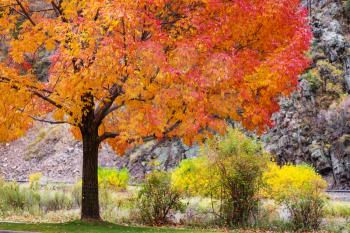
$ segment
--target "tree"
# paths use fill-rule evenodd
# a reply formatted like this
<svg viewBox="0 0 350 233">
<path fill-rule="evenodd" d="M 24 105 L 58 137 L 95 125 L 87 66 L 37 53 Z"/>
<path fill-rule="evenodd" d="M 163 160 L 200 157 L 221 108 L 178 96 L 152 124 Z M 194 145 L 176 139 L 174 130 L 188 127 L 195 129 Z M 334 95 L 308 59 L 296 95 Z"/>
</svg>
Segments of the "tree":
<svg viewBox="0 0 350 233">
<path fill-rule="evenodd" d="M 291 93 L 297 87 L 297 76 L 310 64 L 304 53 L 309 49 L 311 34 L 306 18 L 307 12 L 299 7 L 299 0 L 115 0 L 2 0 L 0 8 L 0 32 L 3 44 L 7 45 L 8 52 L 0 64 L 0 141 L 12 140 L 24 134 L 34 120 L 55 124 L 71 124 L 74 135 L 83 141 L 83 158 L 82 219 L 99 219 L 97 172 L 98 148 L 102 142 L 108 143 L 120 154 L 129 148 L 149 140 L 181 137 L 185 143 L 190 144 L 218 132 L 224 132 L 227 118 L 242 123 L 247 129 L 262 133 L 272 123 L 270 116 L 279 109 L 278 99 Z M 42 54 L 48 54 L 51 61 L 48 80 L 37 79 L 35 66 Z"/>
</svg>

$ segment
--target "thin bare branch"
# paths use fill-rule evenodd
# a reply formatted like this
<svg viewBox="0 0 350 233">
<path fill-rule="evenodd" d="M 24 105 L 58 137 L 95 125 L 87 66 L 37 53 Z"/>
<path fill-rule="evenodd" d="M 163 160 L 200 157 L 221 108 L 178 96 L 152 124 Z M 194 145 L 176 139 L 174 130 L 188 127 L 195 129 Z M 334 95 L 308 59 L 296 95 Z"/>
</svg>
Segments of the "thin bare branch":
<svg viewBox="0 0 350 233">
<path fill-rule="evenodd" d="M 17 4 L 19 5 L 22 10 L 22 12 L 31 23 L 33 26 L 36 26 L 36 24 L 32 19 L 29 14 L 26 10 L 25 8 L 19 0 L 16 0 Z"/>
<path fill-rule="evenodd" d="M 34 116 L 31 116 L 29 117 L 36 121 L 45 123 L 54 124 L 70 124 L 69 122 L 65 121 L 53 121 L 40 118 L 38 118 Z"/>
<path fill-rule="evenodd" d="M 61 16 L 62 17 L 62 21 L 67 23 L 69 21 L 64 17 L 63 12 L 61 8 L 61 1 L 59 5 L 56 4 L 55 1 L 51 1 L 51 4 L 55 10 L 57 16 Z"/>
<path fill-rule="evenodd" d="M 53 93 L 47 90 L 42 90 L 30 85 L 25 85 L 23 88 L 27 89 L 27 91 L 47 102 L 56 107 L 60 109 L 62 109 L 71 116 L 73 116 L 73 113 L 68 109 L 61 104 L 55 101 L 48 96 L 47 96 L 43 93 L 46 93 L 53 94 Z M 8 78 L 2 77 L 0 77 L 0 82 L 4 82 L 10 84 L 12 89 L 19 90 L 22 88 L 18 82 L 14 82 L 14 81 Z"/>
<path fill-rule="evenodd" d="M 107 139 L 110 139 L 118 137 L 120 134 L 121 133 L 113 132 L 106 132 L 99 137 L 99 142 L 102 142 Z M 168 134 L 178 127 L 181 123 L 180 119 L 179 121 L 175 122 L 172 126 L 165 130 L 163 136 L 162 140 L 164 140 L 166 138 L 168 138 L 167 135 Z M 141 138 L 144 143 L 155 140 L 158 138 L 153 134 L 154 135 L 145 136 Z M 133 139 L 132 139 L 127 142 L 130 143 L 130 144 L 136 141 Z"/>
<path fill-rule="evenodd" d="M 42 12 L 51 11 L 55 11 L 55 9 L 51 8 L 46 9 L 33 10 L 30 12 L 37 12 L 35 13 Z"/>
</svg>

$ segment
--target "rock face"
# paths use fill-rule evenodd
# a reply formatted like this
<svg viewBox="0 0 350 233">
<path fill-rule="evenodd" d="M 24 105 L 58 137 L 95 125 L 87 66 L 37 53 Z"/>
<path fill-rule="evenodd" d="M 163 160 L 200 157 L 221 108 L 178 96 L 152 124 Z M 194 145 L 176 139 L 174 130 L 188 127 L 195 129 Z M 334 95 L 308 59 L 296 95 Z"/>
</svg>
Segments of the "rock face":
<svg viewBox="0 0 350 233">
<path fill-rule="evenodd" d="M 158 142 L 154 141 L 150 142 L 140 147 L 129 152 L 125 156 L 116 159 L 116 165 L 118 168 L 127 167 L 135 179 L 136 180 L 142 179 L 145 175 L 154 169 L 158 169 L 166 171 L 170 170 L 179 165 L 182 159 L 191 158 L 197 156 L 198 152 L 198 147 L 189 147 L 185 145 L 178 139 L 173 139 L 175 140 L 169 141 Z"/>
<path fill-rule="evenodd" d="M 266 148 L 276 155 L 277 160 L 280 164 L 291 163 L 301 164 L 305 162 L 312 165 L 329 180 L 331 189 L 350 189 L 350 129 L 349 99 L 343 102 L 350 90 L 350 39 L 348 19 L 344 12 L 342 1 L 327 1 L 313 0 L 312 5 L 312 27 L 314 35 L 314 40 L 311 54 L 313 61 L 313 65 L 309 72 L 301 77 L 299 90 L 288 99 L 281 100 L 281 111 L 274 116 L 276 127 L 263 137 L 266 144 Z"/>
<path fill-rule="evenodd" d="M 36 124 L 34 128 L 29 131 L 26 136 L 12 143 L 0 145 L 0 177 L 10 180 L 23 181 L 27 181 L 30 174 L 37 172 L 43 173 L 44 177 L 44 181 L 57 182 L 65 182 L 70 183 L 78 181 L 81 177 L 82 163 L 82 143 L 74 139 L 67 126 L 51 126 L 40 124 Z M 190 148 L 185 146 L 177 139 L 172 141 L 156 142 L 149 142 L 141 147 L 127 153 L 122 157 L 117 155 L 106 145 L 101 146 L 99 156 L 99 164 L 103 167 L 128 168 L 134 181 L 138 181 L 153 169 L 157 169 L 168 170 L 177 166 L 182 159 L 192 157 L 197 154 L 197 147 Z"/>
</svg>

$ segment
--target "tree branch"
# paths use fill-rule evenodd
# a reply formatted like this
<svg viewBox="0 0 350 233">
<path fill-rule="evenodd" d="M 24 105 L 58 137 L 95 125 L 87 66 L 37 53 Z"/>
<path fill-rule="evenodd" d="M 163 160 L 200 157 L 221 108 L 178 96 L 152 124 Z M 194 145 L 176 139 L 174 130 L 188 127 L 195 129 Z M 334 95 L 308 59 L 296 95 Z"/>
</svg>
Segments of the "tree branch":
<svg viewBox="0 0 350 233">
<path fill-rule="evenodd" d="M 100 13 L 100 8 L 98 8 L 96 13 L 94 17 L 94 21 L 97 21 Z"/>
<path fill-rule="evenodd" d="M 121 133 L 113 132 L 106 132 L 100 136 L 99 137 L 99 142 L 102 142 L 107 139 L 110 139 L 118 137 L 120 134 Z M 163 139 L 168 137 L 166 135 L 178 127 L 181 123 L 180 119 L 179 121 L 175 122 L 172 126 L 165 130 L 163 134 L 164 134 L 165 137 Z M 143 142 L 147 142 L 152 141 L 158 138 L 153 134 L 154 135 L 145 136 L 141 138 Z M 129 140 L 128 143 L 132 143 L 136 140 L 133 139 L 131 140 Z"/>
<path fill-rule="evenodd" d="M 107 139 L 111 138 L 115 138 L 119 136 L 121 134 L 117 133 L 109 132 L 105 132 L 105 133 L 100 136 L 99 136 L 98 140 L 100 141 L 98 142 L 101 142 Z"/>
<path fill-rule="evenodd" d="M 54 2 L 56 1 L 51 1 L 51 5 L 54 6 L 52 7 L 58 11 L 59 15 L 62 15 L 63 13 L 59 6 Z"/>
<path fill-rule="evenodd" d="M 119 105 L 113 104 L 106 113 L 106 116 L 122 107 L 124 104 L 124 100 L 123 103 Z"/>
<path fill-rule="evenodd" d="M 34 116 L 28 116 L 31 118 L 36 121 L 45 123 L 54 124 L 70 124 L 69 122 L 65 121 L 53 121 L 40 118 L 38 118 Z"/>
<path fill-rule="evenodd" d="M 102 121 L 108 114 L 112 112 L 110 109 L 112 106 L 114 101 L 119 95 L 123 93 L 122 87 L 120 85 L 116 84 L 115 84 L 111 87 L 110 91 L 110 95 L 105 98 L 101 101 L 103 103 L 98 107 L 96 108 L 95 113 L 95 121 L 97 125 L 100 125 Z"/>
<path fill-rule="evenodd" d="M 62 21 L 66 23 L 69 21 L 63 16 L 63 12 L 60 5 L 61 3 L 61 1 L 59 5 L 56 4 L 55 1 L 51 1 L 51 5 L 52 5 L 55 11 L 57 16 L 62 16 Z"/>
<path fill-rule="evenodd" d="M 49 90 L 45 89 L 38 89 L 37 87 L 29 85 L 27 85 L 24 87 L 31 88 L 36 89 L 36 90 L 44 92 L 50 94 L 54 93 L 53 92 Z M 13 83 L 18 83 L 16 84 L 20 83 L 18 81 L 14 81 L 8 78 L 4 77 L 1 77 L 0 75 L 0 82 L 4 82 L 8 83 L 12 82 Z M 18 86 L 17 88 L 19 88 Z"/>
<path fill-rule="evenodd" d="M 25 85 L 24 88 L 26 88 L 29 92 L 47 102 L 56 107 L 60 109 L 62 109 L 71 116 L 73 116 L 73 113 L 68 109 L 61 104 L 53 100 L 48 96 L 47 96 L 40 92 L 43 92 L 51 94 L 53 93 L 53 92 L 46 90 L 41 90 L 33 86 L 27 85 Z M 10 84 L 12 89 L 19 90 L 22 88 L 19 84 L 8 78 L 2 77 L 0 77 L 0 82 L 5 82 Z"/>
<path fill-rule="evenodd" d="M 19 5 L 23 12 L 23 13 L 26 17 L 31 23 L 33 26 L 36 26 L 36 24 L 32 19 L 29 14 L 26 10 L 25 8 L 19 0 L 16 0 L 17 4 Z"/>
<path fill-rule="evenodd" d="M 55 11 L 55 9 L 53 8 L 49 8 L 47 9 L 33 10 L 31 11 L 34 12 L 42 12 L 51 11 Z"/>
</svg>

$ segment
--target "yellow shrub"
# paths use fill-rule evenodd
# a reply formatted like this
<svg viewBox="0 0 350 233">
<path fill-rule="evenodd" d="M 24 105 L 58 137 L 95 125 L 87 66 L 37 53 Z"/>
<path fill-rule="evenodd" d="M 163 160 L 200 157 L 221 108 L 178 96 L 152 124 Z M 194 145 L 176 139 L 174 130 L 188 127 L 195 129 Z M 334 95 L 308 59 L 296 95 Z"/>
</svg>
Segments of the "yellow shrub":
<svg viewBox="0 0 350 233">
<path fill-rule="evenodd" d="M 198 195 L 205 196 L 209 195 L 211 189 L 213 184 L 217 184 L 217 181 L 212 180 L 214 179 L 213 174 L 210 174 L 209 163 L 207 158 L 203 156 L 200 157 L 183 160 L 180 164 L 178 168 L 176 168 L 172 174 L 172 185 L 175 189 L 186 192 L 188 194 L 194 196 Z"/>
<path fill-rule="evenodd" d="M 295 199 L 293 198 L 299 199 L 302 197 L 310 195 L 317 195 L 323 192 L 327 185 L 326 181 L 311 167 L 307 165 L 288 165 L 280 167 L 273 163 L 270 163 L 268 171 L 265 172 L 263 176 L 265 181 L 267 185 L 267 189 L 265 193 L 267 196 L 280 202 L 287 198 Z"/>
<path fill-rule="evenodd" d="M 324 215 L 324 206 L 325 200 L 323 192 L 327 186 L 326 182 L 312 167 L 305 165 L 287 165 L 280 168 L 275 164 L 271 163 L 267 172 L 264 173 L 263 178 L 268 187 L 265 191 L 266 196 L 285 206 L 288 210 L 290 214 L 290 219 L 293 225 L 296 230 L 303 229 L 317 229 L 320 225 L 322 218 Z"/>
<path fill-rule="evenodd" d="M 43 176 L 41 172 L 36 172 L 38 173 L 34 173 L 29 176 L 29 180 L 30 188 L 33 189 L 37 189 L 39 188 L 39 184 L 40 180 L 42 177 Z"/>
<path fill-rule="evenodd" d="M 115 170 L 117 169 L 109 168 L 103 168 L 99 167 L 98 170 L 98 180 L 100 188 L 106 190 L 110 189 L 113 190 L 117 191 L 126 189 L 129 179 L 129 173 L 127 169 Z"/>
</svg>

